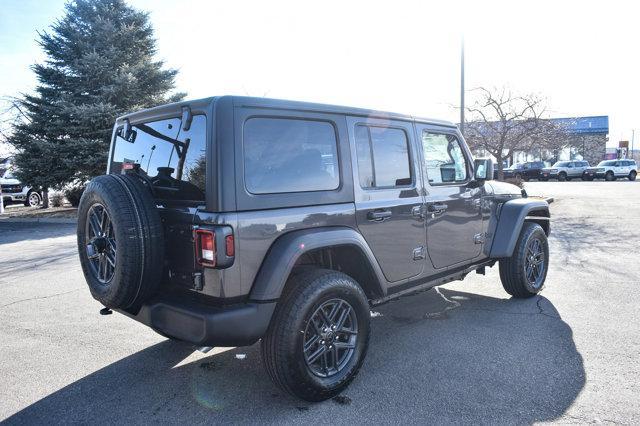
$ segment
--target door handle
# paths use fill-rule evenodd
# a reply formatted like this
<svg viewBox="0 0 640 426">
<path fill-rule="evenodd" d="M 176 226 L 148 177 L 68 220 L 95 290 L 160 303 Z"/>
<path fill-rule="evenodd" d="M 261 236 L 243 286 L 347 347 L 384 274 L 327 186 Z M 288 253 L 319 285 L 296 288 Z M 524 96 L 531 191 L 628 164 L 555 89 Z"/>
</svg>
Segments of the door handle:
<svg viewBox="0 0 640 426">
<path fill-rule="evenodd" d="M 392 216 L 392 212 L 389 210 L 379 210 L 375 211 L 372 211 L 368 212 L 367 217 L 369 220 L 376 221 L 381 221 Z"/>
<path fill-rule="evenodd" d="M 430 204 L 428 207 L 428 212 L 435 214 L 441 214 L 445 212 L 447 210 L 448 206 L 447 204 L 441 204 L 437 203 L 439 204 Z"/>
</svg>

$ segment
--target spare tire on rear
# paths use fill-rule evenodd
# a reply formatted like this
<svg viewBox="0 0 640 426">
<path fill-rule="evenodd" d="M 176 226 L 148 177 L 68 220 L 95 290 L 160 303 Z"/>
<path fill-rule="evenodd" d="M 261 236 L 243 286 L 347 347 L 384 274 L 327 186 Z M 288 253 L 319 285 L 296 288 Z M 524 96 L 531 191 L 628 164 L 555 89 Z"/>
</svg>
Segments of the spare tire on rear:
<svg viewBox="0 0 640 426">
<path fill-rule="evenodd" d="M 77 241 L 81 265 L 92 296 L 106 307 L 125 309 L 129 308 L 134 309 L 151 296 L 156 290 L 162 278 L 163 269 L 164 247 L 162 223 L 151 192 L 136 175 L 105 175 L 94 178 L 87 186 L 81 198 L 78 211 Z"/>
</svg>

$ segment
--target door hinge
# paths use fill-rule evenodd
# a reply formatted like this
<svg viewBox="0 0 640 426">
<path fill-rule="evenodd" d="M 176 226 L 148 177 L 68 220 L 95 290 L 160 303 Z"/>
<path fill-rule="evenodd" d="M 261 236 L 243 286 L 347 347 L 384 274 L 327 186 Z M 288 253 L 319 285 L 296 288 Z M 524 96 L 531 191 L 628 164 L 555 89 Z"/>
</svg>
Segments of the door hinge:
<svg viewBox="0 0 640 426">
<path fill-rule="evenodd" d="M 425 258 L 425 248 L 422 246 L 418 247 L 413 250 L 413 260 L 420 260 Z"/>
<path fill-rule="evenodd" d="M 484 233 L 475 234 L 474 237 L 474 243 L 477 244 L 483 244 L 486 240 L 486 233 L 482 232 Z"/>
</svg>

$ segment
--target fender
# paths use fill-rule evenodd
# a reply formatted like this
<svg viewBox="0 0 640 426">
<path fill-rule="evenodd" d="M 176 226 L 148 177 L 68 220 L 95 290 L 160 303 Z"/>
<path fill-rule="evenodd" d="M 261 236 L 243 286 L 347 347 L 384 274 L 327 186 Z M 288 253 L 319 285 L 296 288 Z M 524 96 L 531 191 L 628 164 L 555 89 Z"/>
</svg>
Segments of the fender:
<svg viewBox="0 0 640 426">
<path fill-rule="evenodd" d="M 531 212 L 538 211 L 542 211 L 547 212 L 547 217 L 542 217 L 541 220 L 547 220 L 549 206 L 546 201 L 542 200 L 526 198 L 518 198 L 504 203 L 500 211 L 500 216 L 496 228 L 492 243 L 490 254 L 490 258 L 499 258 L 510 257 L 512 254 L 520 234 L 525 219 Z"/>
<path fill-rule="evenodd" d="M 316 249 L 341 246 L 351 246 L 359 250 L 369 264 L 373 274 L 377 279 L 374 285 L 378 287 L 380 294 L 386 295 L 386 288 L 381 284 L 386 282 L 380 267 L 368 245 L 360 233 L 351 228 L 345 227 L 328 227 L 324 228 L 315 228 L 293 231 L 282 236 L 273 243 L 257 275 L 250 293 L 250 301 L 272 301 L 279 298 L 284 288 L 286 282 L 297 260 L 305 253 Z"/>
</svg>

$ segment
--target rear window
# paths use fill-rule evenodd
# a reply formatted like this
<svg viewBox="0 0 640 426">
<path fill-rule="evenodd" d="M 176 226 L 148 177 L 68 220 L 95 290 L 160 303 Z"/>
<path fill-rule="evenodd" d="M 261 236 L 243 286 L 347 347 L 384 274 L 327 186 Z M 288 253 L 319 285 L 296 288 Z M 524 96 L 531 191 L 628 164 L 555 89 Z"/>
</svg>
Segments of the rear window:
<svg viewBox="0 0 640 426">
<path fill-rule="evenodd" d="M 339 173 L 336 132 L 334 127 L 330 122 L 295 119 L 269 118 L 250 118 L 244 123 L 243 140 L 245 187 L 252 194 L 286 193 L 329 190 L 336 190 L 339 186 Z"/>
<path fill-rule="evenodd" d="M 159 198 L 200 201 L 204 201 L 205 197 L 206 165 L 206 117 L 202 115 L 194 115 L 190 129 L 186 131 L 181 129 L 181 118 L 175 118 L 132 125 L 133 135 L 132 141 L 125 140 L 123 136 L 123 128 L 117 128 L 114 148 L 110 166 L 110 173 L 121 173 L 124 165 L 134 164 L 147 174 L 157 190 Z"/>
</svg>

